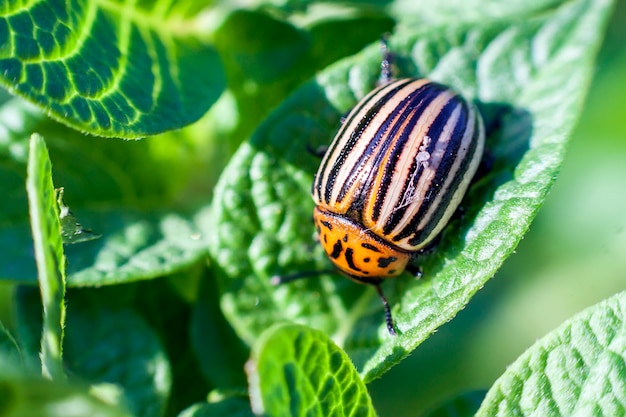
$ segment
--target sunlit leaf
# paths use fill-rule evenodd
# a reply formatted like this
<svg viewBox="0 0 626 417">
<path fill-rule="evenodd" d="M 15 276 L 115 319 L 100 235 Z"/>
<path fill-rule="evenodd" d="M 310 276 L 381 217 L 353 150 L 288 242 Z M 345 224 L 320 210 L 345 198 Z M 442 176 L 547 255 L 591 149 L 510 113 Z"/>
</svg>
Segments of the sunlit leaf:
<svg viewBox="0 0 626 417">
<path fill-rule="evenodd" d="M 476 417 L 496 416 L 589 416 L 615 416 L 624 414 L 626 399 L 626 386 L 624 378 L 626 374 L 626 293 L 623 292 L 578 314 L 532 346 L 508 368 L 489 391 Z"/>
<path fill-rule="evenodd" d="M 325 417 L 338 416 L 376 416 L 371 400 L 363 383 L 347 355 L 322 333 L 304 326 L 286 324 L 273 327 L 265 333 L 254 347 L 250 360 L 246 365 L 253 411 L 258 415 L 266 415 L 271 417 L 298 415 L 299 410 L 307 410 L 307 415 Z"/>
<path fill-rule="evenodd" d="M 202 40 L 202 29 L 187 10 L 190 2 L 177 2 L 163 8 L 159 3 L 141 2 L 129 4 L 117 1 L 105 2 L 75 0 L 66 2 L 56 1 L 32 2 L 3 2 L 0 7 L 0 81 L 5 87 L 38 105 L 59 120 L 79 130 L 98 135 L 134 138 L 182 127 L 196 120 L 206 112 L 224 88 L 225 79 L 219 58 L 213 48 Z"/>
<path fill-rule="evenodd" d="M 28 165 L 28 175 L 26 185 L 29 201 L 29 209 L 37 269 L 37 275 L 42 298 L 43 312 L 43 325 L 41 341 L 42 374 L 52 379 L 65 379 L 62 356 L 65 321 L 65 260 L 55 188 L 52 179 L 52 166 L 44 140 L 41 136 L 34 134 L 31 138 Z"/>
</svg>

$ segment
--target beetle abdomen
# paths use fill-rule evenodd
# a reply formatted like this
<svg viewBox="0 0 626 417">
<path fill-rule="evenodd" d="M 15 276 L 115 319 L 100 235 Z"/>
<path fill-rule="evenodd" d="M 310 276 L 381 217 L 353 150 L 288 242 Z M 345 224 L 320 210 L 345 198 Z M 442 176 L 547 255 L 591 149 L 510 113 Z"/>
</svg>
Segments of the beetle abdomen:
<svg viewBox="0 0 626 417">
<path fill-rule="evenodd" d="M 400 79 L 378 88 L 365 97 L 350 113 L 325 154 L 313 184 L 312 194 L 318 208 L 335 214 L 343 215 L 360 224 L 363 228 L 402 250 L 416 251 L 423 247 L 442 230 L 460 202 L 479 164 L 484 149 L 484 132 L 480 115 L 473 106 L 448 87 L 423 79 Z"/>
</svg>

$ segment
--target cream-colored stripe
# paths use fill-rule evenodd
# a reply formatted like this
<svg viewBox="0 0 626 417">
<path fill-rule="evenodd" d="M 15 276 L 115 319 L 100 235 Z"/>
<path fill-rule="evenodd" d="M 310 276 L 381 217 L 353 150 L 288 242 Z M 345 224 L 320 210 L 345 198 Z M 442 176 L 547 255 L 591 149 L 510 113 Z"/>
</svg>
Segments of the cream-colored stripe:
<svg viewBox="0 0 626 417">
<path fill-rule="evenodd" d="M 347 117 L 349 124 L 342 126 L 333 140 L 329 149 L 335 149 L 331 152 L 328 152 L 323 159 L 320 168 L 329 161 L 325 171 L 318 173 L 318 180 L 322 182 L 321 193 L 323 194 L 329 185 L 329 174 L 332 170 L 335 163 L 339 162 L 344 169 L 347 161 L 338 161 L 339 156 L 345 147 L 352 133 L 369 110 L 370 106 L 364 105 L 356 116 L 352 114 L 360 107 L 361 103 L 358 103 L 354 110 L 349 113 Z M 373 91 L 362 100 L 368 102 L 375 103 L 381 99 L 390 89 L 395 87 L 396 82 L 385 85 L 377 90 Z M 337 184 L 342 183 L 341 178 L 341 171 L 339 171 L 331 196 L 330 207 L 336 200 Z M 321 204 L 323 200 L 323 195 L 318 195 L 314 197 L 317 203 Z M 362 138 L 358 139 L 357 144 L 362 143 Z M 336 141 L 338 146 L 334 146 Z"/>
<path fill-rule="evenodd" d="M 345 131 L 343 135 L 339 135 L 334 139 L 340 141 L 333 154 L 328 156 L 332 161 L 340 162 L 340 168 L 337 172 L 337 176 L 333 186 L 329 206 L 334 212 L 345 213 L 352 203 L 352 198 L 347 198 L 341 203 L 336 202 L 340 191 L 358 160 L 364 153 L 385 120 L 406 96 L 427 82 L 424 80 L 416 80 L 397 92 L 393 97 L 383 104 L 366 129 L 361 134 L 355 145 L 342 161 L 337 161 L 343 149 L 347 146 L 351 133 L 358 125 L 372 106 L 365 104 Z M 379 169 L 371 165 L 371 161 L 385 144 L 382 140 L 376 149 L 369 153 L 367 160 L 361 166 L 356 178 L 347 194 L 349 196 L 355 194 L 357 189 L 368 179 L 373 170 Z M 400 83 L 406 82 L 405 78 L 384 86 L 366 98 L 369 103 L 375 104 L 386 94 Z M 329 186 L 330 173 L 333 165 L 329 165 L 323 175 L 322 191 Z M 349 115 L 348 120 L 353 116 Z M 321 195 L 318 200 L 322 200 Z"/>
<path fill-rule="evenodd" d="M 392 231 L 391 236 L 397 233 L 412 219 L 424 202 L 422 202 L 438 167 L 444 155 L 449 139 L 448 131 L 444 128 L 434 150 L 428 156 L 427 161 L 421 161 L 429 166 L 423 170 L 414 190 L 403 192 L 404 186 L 412 174 L 410 170 L 412 162 L 420 155 L 420 148 L 428 130 L 446 103 L 450 100 L 453 95 L 449 90 L 440 94 L 423 112 L 417 124 L 410 134 L 411 138 L 400 157 L 398 165 L 392 179 L 392 183 L 386 197 L 377 226 L 381 232 L 387 220 L 400 206 L 404 205 L 408 207 L 397 227 Z M 453 113 L 450 119 L 458 118 L 458 114 Z M 420 159 L 424 159 L 425 155 L 421 153 Z"/>
<path fill-rule="evenodd" d="M 431 204 L 429 209 L 418 226 L 417 230 L 422 230 L 428 226 L 434 214 L 439 207 L 443 196 L 450 191 L 449 187 L 459 173 L 460 166 L 466 158 L 471 157 L 472 160 L 465 173 L 463 173 L 463 177 L 439 221 L 428 236 L 424 237 L 418 248 L 427 245 L 445 227 L 462 199 L 474 175 L 482 157 L 484 146 L 484 135 L 481 121 L 477 116 L 470 104 L 467 118 L 468 124 L 461 145 L 459 152 L 455 157 L 454 163 L 446 180 L 440 189 L 435 199 Z M 476 128 L 480 129 L 477 139 L 478 142 L 475 151 L 472 155 L 468 155 L 471 144 Z M 416 248 L 408 244 L 411 236 L 401 242 L 405 245 L 398 246 L 409 248 Z"/>
</svg>

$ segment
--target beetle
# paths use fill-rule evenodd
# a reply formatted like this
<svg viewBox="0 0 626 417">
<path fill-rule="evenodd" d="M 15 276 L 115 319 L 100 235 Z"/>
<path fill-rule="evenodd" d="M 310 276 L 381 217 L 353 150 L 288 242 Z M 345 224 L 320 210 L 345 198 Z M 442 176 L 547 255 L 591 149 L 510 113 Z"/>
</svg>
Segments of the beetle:
<svg viewBox="0 0 626 417">
<path fill-rule="evenodd" d="M 362 98 L 349 113 L 324 155 L 312 185 L 312 197 L 315 203 L 313 219 L 320 243 L 329 259 L 340 272 L 354 281 L 375 286 L 384 306 L 388 332 L 394 336 L 396 332 L 389 305 L 380 287 L 382 280 L 400 275 L 406 270 L 415 271 L 411 261 L 436 238 L 446 225 L 462 200 L 481 161 L 485 144 L 485 134 L 482 119 L 476 107 L 449 87 L 423 78 L 405 78 L 390 80 L 390 57 L 385 49 L 380 86 Z"/>
</svg>

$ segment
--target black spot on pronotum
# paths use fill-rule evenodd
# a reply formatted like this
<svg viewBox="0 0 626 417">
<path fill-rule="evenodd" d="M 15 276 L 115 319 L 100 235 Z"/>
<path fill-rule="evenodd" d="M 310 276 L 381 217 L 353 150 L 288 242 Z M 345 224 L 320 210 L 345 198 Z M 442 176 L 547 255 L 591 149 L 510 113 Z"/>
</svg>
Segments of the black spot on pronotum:
<svg viewBox="0 0 626 417">
<path fill-rule="evenodd" d="M 343 246 L 340 240 L 336 240 L 338 241 L 334 244 L 332 253 L 328 255 L 332 258 L 334 259 L 337 259 L 340 255 L 343 250 Z"/>
<path fill-rule="evenodd" d="M 332 231 L 333 228 L 331 223 L 327 221 L 321 221 L 321 224 L 327 228 L 328 230 Z"/>
<path fill-rule="evenodd" d="M 352 248 L 348 248 L 345 253 L 345 257 L 349 267 L 353 270 L 356 271 L 362 271 L 354 264 L 354 260 L 353 258 L 354 252 Z"/>
<path fill-rule="evenodd" d="M 392 269 L 387 272 L 388 275 L 392 275 L 396 273 L 396 270 L 394 269 Z"/>
<path fill-rule="evenodd" d="M 380 252 L 380 250 L 375 246 L 371 244 L 367 243 L 363 243 L 360 245 L 364 248 L 371 250 L 375 252 Z"/>
<path fill-rule="evenodd" d="M 348 242 L 348 236 L 346 233 L 343 238 L 343 242 Z"/>
<path fill-rule="evenodd" d="M 324 233 L 322 237 L 325 244 L 326 242 L 327 244 L 327 235 L 325 234 Z"/>
<path fill-rule="evenodd" d="M 362 260 L 366 263 L 369 263 L 371 259 L 368 257 L 367 257 Z"/>
<path fill-rule="evenodd" d="M 382 268 L 386 268 L 387 267 L 392 263 L 398 260 L 397 259 L 396 257 L 387 257 L 385 258 L 379 258 L 378 261 L 378 267 Z"/>
</svg>

